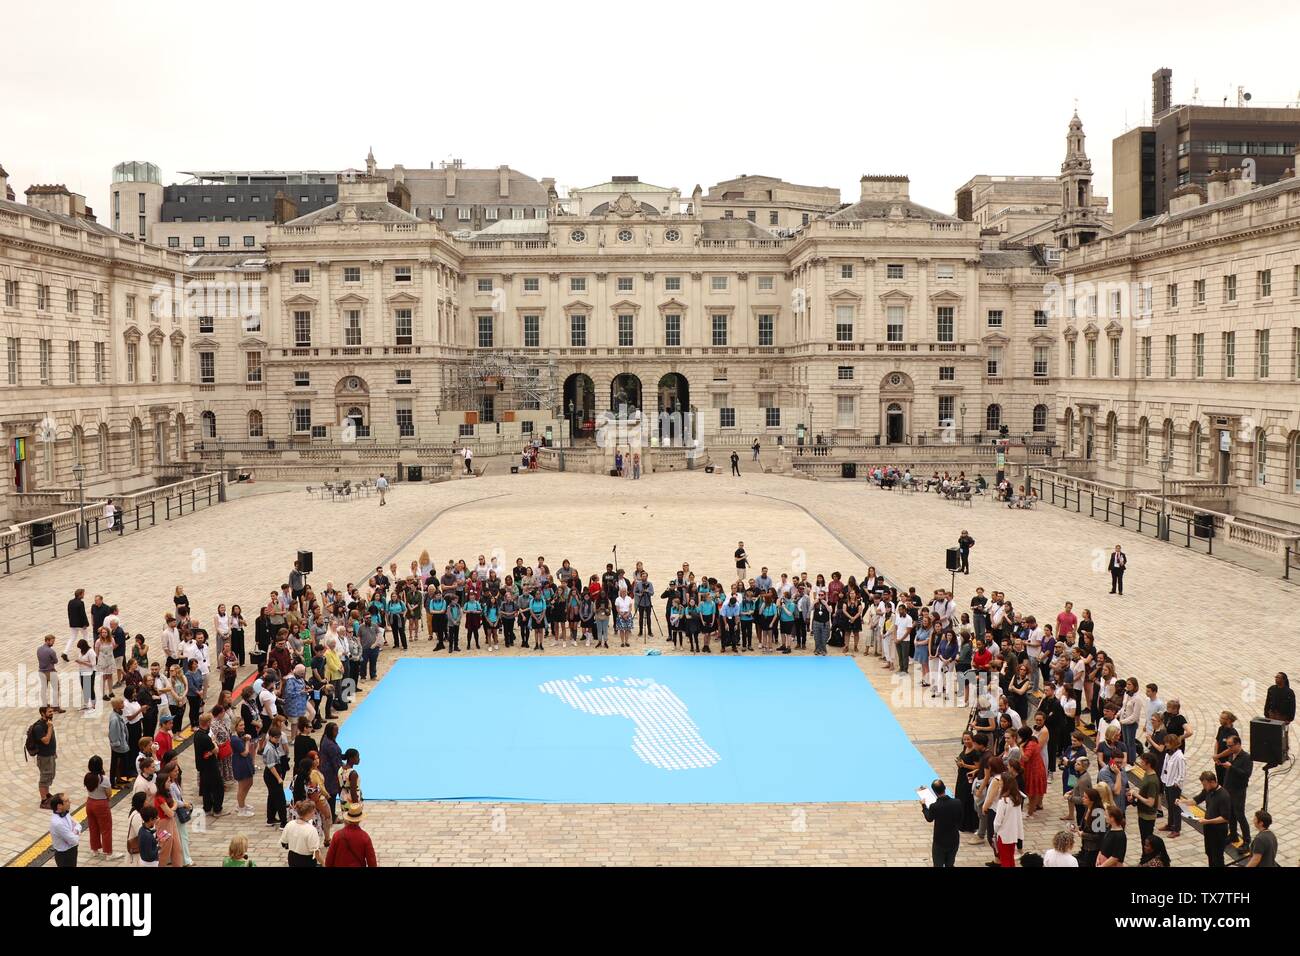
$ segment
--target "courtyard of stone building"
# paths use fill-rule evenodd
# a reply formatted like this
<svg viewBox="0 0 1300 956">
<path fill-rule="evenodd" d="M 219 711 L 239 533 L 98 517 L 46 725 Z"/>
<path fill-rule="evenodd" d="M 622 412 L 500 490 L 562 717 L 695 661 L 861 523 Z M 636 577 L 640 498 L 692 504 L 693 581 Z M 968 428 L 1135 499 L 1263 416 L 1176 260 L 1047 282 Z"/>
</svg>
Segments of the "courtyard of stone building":
<svg viewBox="0 0 1300 956">
<path fill-rule="evenodd" d="M 314 552 L 313 587 L 362 581 L 377 565 L 395 562 L 402 571 L 426 549 L 439 568 L 447 559 L 498 554 L 506 567 L 544 555 L 553 569 L 566 557 L 584 576 L 602 571 L 616 545 L 621 567 L 643 562 L 659 589 L 685 560 L 694 570 L 730 581 L 737 540 L 743 538 L 755 570 L 855 574 L 873 564 L 893 582 L 925 594 L 950 583 L 943 552 L 965 528 L 975 539 L 971 575 L 957 577 L 956 602 L 965 609 L 976 586 L 1006 591 L 1018 610 L 1051 621 L 1067 600 L 1094 613 L 1098 643 L 1118 660 L 1120 676 L 1159 683 L 1162 698 L 1179 697 L 1196 733 L 1189 743 L 1189 779 L 1207 767 L 1218 713 L 1230 708 L 1244 730 L 1277 670 L 1294 670 L 1296 586 L 1274 576 L 1048 507 L 1016 512 L 983 499 L 966 509 L 933 495 L 884 493 L 865 482 L 815 481 L 744 471 L 742 478 L 696 472 L 654 474 L 638 481 L 566 473 L 511 475 L 498 468 L 475 480 L 395 486 L 382 509 L 375 498 L 339 503 L 307 496 L 301 485 L 245 485 L 227 503 L 0 579 L 0 600 L 9 626 L 0 642 L 0 669 L 19 676 L 34 670 L 36 648 L 47 631 L 65 640 L 65 605 L 77 586 L 119 605 L 128 633 L 143 633 L 154 647 L 175 587 L 184 587 L 197 619 L 209 625 L 217 603 L 242 604 L 250 623 L 260 603 L 284 582 L 298 548 Z M 930 865 L 930 831 L 915 801 L 794 804 L 590 804 L 367 800 L 365 823 L 382 865 Z M 43 849 L 50 815 L 37 807 L 35 763 L 23 760 L 23 735 L 36 710 L 20 697 L 0 711 L 0 854 L 13 865 L 52 865 Z M 916 698 L 893 682 L 876 657 L 853 658 L 934 773 L 951 784 L 968 710 Z M 284 864 L 278 831 L 263 825 L 260 770 L 250 798 L 253 817 L 227 815 L 190 839 L 196 865 L 219 865 L 233 834 L 245 833 L 258 866 Z M 55 784 L 81 806 L 81 777 L 90 754 L 107 754 L 106 709 L 84 718 L 70 705 L 58 719 L 59 769 Z M 1268 798 L 1284 861 L 1295 860 L 1297 785 L 1295 776 L 1277 775 Z M 1043 812 L 1028 822 L 1026 850 L 1044 851 L 1060 823 L 1059 776 L 1051 782 Z M 1124 597 L 1111 596 L 1103 556 L 1120 542 L 1131 560 Z M 1199 835 L 1191 832 L 1168 844 L 1176 865 L 1204 865 Z M 475 734 L 471 714 L 462 726 L 393 726 L 393 735 Z M 381 679 L 399 657 L 430 657 L 432 644 L 422 640 L 405 653 L 386 648 L 380 656 Z M 553 654 L 643 655 L 639 637 L 629 651 L 553 648 Z M 982 865 L 990 856 L 980 847 L 962 845 L 958 865 Z M 119 843 L 124 830 L 128 803 L 119 800 L 112 814 Z M 1259 807 L 1263 775 L 1256 769 L 1247 810 Z M 347 734 L 356 706 L 342 716 L 343 745 L 365 748 Z M 811 716 L 774 713 L 777 722 Z M 193 756 L 180 757 L 191 778 Z M 656 637 L 663 654 L 678 653 Z M 515 648 L 494 657 L 529 654 Z"/>
</svg>

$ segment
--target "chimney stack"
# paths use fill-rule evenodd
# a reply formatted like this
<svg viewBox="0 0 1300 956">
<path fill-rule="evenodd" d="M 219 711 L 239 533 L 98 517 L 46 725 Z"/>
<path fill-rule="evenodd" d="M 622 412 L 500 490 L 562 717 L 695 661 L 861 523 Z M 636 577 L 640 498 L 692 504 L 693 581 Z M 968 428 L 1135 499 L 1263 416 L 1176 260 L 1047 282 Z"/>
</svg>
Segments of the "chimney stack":
<svg viewBox="0 0 1300 956">
<path fill-rule="evenodd" d="M 8 186 L 8 175 L 6 170 L 0 164 L 0 199 L 12 198 Z"/>
<path fill-rule="evenodd" d="M 907 201 L 909 197 L 909 178 L 905 175 L 865 175 L 860 179 L 861 191 L 861 200 L 896 201 Z"/>
<path fill-rule="evenodd" d="M 1188 184 L 1176 190 L 1171 196 L 1169 203 L 1169 214 L 1178 214 L 1199 207 L 1204 201 L 1204 195 L 1201 187 L 1194 184 Z"/>
<path fill-rule="evenodd" d="M 444 165 L 445 173 L 445 192 L 447 198 L 455 198 L 456 192 L 456 185 L 458 165 L 455 163 Z"/>
<path fill-rule="evenodd" d="M 498 166 L 499 190 L 499 198 L 507 198 L 509 195 L 509 167 L 505 165 Z"/>
<path fill-rule="evenodd" d="M 1152 114 L 1151 118 L 1153 122 L 1172 108 L 1172 71 L 1168 68 L 1161 68 L 1152 74 Z"/>
<path fill-rule="evenodd" d="M 49 185 L 33 185 L 25 191 L 28 205 L 47 212 L 68 216 L 77 216 L 74 196 L 64 184 L 51 184 Z M 78 196 L 80 208 L 84 210 L 84 197 Z"/>
</svg>

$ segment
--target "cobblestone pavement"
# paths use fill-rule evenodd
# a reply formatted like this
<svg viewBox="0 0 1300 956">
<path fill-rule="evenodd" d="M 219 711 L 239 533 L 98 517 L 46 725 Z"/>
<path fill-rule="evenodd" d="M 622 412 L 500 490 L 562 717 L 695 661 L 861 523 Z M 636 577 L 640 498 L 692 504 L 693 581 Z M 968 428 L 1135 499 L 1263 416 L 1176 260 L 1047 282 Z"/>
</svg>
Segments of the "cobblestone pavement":
<svg viewBox="0 0 1300 956">
<path fill-rule="evenodd" d="M 0 602 L 10 626 L 0 639 L 0 671 L 14 681 L 35 668 L 35 648 L 47 630 L 64 640 L 65 603 L 77 585 L 121 604 L 128 631 L 156 640 L 174 586 L 182 584 L 202 620 L 222 601 L 255 610 L 261 598 L 282 583 L 298 547 L 315 552 L 315 586 L 357 580 L 377 563 L 395 559 L 403 570 L 426 547 L 436 562 L 498 551 L 508 561 L 545 555 L 554 568 L 566 556 L 584 575 L 602 569 L 616 543 L 623 567 L 642 559 L 658 584 L 685 559 L 698 571 L 727 576 L 737 539 L 744 540 L 754 563 L 771 569 L 861 573 L 864 559 L 924 594 L 949 582 L 942 553 L 964 527 L 976 538 L 971 575 L 957 580 L 957 602 L 964 607 L 976 585 L 1005 590 L 1019 610 L 1052 618 L 1067 599 L 1094 612 L 1099 644 L 1116 655 L 1122 675 L 1159 683 L 1163 697 L 1180 697 L 1196 731 L 1188 753 L 1193 771 L 1205 767 L 1219 710 L 1230 707 L 1244 729 L 1277 669 L 1294 671 L 1296 592 L 1280 581 L 1053 509 L 1016 513 L 983 501 L 968 510 L 927 495 L 901 496 L 854 484 L 754 475 L 741 478 L 678 472 L 633 482 L 576 474 L 500 476 L 396 489 L 382 510 L 375 499 L 338 504 L 308 500 L 300 488 L 242 498 L 89 554 L 73 556 L 0 582 Z M 366 826 L 386 864 L 863 864 L 928 865 L 930 832 L 914 803 L 714 806 L 481 804 L 370 802 Z M 22 737 L 35 711 L 11 692 L 0 714 L 0 851 L 8 860 L 43 834 L 49 817 L 37 808 L 35 764 L 23 761 Z M 948 779 L 967 711 L 918 705 L 872 658 L 857 661 L 932 766 Z M 107 751 L 104 712 L 83 720 L 72 707 L 59 721 L 59 788 L 78 796 L 86 758 Z M 196 864 L 218 863 L 232 834 L 246 833 L 259 866 L 282 863 L 277 832 L 263 826 L 261 812 L 253 818 L 225 817 L 191 839 Z M 1297 858 L 1296 777 L 1275 776 L 1269 797 L 1284 861 Z M 1028 823 L 1028 848 L 1043 850 L 1060 823 L 1055 779 L 1044 811 Z M 1119 541 L 1131 557 L 1125 597 L 1110 596 L 1103 555 Z M 1199 836 L 1192 832 L 1169 845 L 1178 865 L 1203 864 Z M 980 847 L 963 846 L 958 863 L 979 866 L 989 857 Z M 1258 808 L 1263 784 L 1257 771 L 1247 807 Z M 126 811 L 120 804 L 114 814 L 120 844 Z M 265 794 L 259 780 L 249 799 L 259 809 Z M 432 645 L 422 642 L 406 653 L 424 656 Z M 396 657 L 386 649 L 381 669 Z"/>
</svg>

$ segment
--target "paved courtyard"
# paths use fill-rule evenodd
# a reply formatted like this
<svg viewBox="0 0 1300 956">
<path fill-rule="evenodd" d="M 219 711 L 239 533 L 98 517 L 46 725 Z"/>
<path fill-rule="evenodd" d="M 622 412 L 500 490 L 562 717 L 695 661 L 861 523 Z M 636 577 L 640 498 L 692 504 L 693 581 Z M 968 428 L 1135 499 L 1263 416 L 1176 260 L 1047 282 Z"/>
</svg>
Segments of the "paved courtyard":
<svg viewBox="0 0 1300 956">
<path fill-rule="evenodd" d="M 1019 611 L 1052 619 L 1067 599 L 1094 612 L 1099 644 L 1116 656 L 1122 675 L 1159 683 L 1163 697 L 1178 696 L 1195 729 L 1189 753 L 1191 769 L 1204 769 L 1220 709 L 1234 710 L 1244 731 L 1277 669 L 1295 671 L 1295 623 L 1300 597 L 1292 586 L 1257 573 L 1049 508 L 1016 513 L 983 501 L 968 510 L 930 496 L 889 494 L 864 485 L 745 475 L 657 474 L 637 482 L 574 474 L 505 475 L 396 489 L 382 510 L 375 499 L 338 504 L 307 499 L 300 486 L 277 491 L 273 486 L 156 529 L 0 580 L 0 600 L 8 625 L 0 639 L 0 671 L 14 680 L 35 669 L 35 648 L 48 630 L 65 639 L 65 604 L 76 586 L 120 604 L 128 632 L 143 632 L 154 648 L 175 585 L 184 586 L 199 619 L 209 620 L 218 602 L 242 604 L 250 621 L 264 597 L 283 582 L 298 547 L 315 552 L 314 586 L 359 580 L 378 563 L 395 560 L 402 570 L 426 548 L 435 561 L 497 553 L 508 565 L 544 554 L 553 568 L 566 556 L 585 575 L 602 570 L 615 545 L 624 568 L 642 560 L 660 586 L 684 560 L 695 570 L 729 580 L 736 541 L 743 538 L 756 568 L 861 575 L 867 562 L 924 594 L 949 582 L 942 554 L 964 527 L 976 538 L 971 575 L 957 578 L 957 603 L 964 608 L 976 585 L 1005 590 Z M 929 830 L 915 803 L 710 806 L 680 805 L 496 805 L 480 803 L 371 803 L 367 823 L 382 863 L 410 865 L 687 864 L 929 864 Z M 35 763 L 23 761 L 23 732 L 35 717 L 31 702 L 10 695 L 0 713 L 0 854 L 8 861 L 44 834 L 49 815 L 37 808 Z M 873 657 L 856 660 L 931 765 L 950 782 L 966 710 L 912 706 Z M 85 720 L 72 707 L 59 720 L 59 787 L 80 800 L 80 779 L 90 753 L 107 754 L 104 710 Z M 191 840 L 196 863 L 218 863 L 232 834 L 245 832 L 259 866 L 283 862 L 276 832 L 264 827 L 258 817 L 225 817 Z M 1290 775 L 1276 778 L 1269 797 L 1284 861 L 1296 860 L 1298 782 Z M 1028 848 L 1043 850 L 1060 823 L 1055 780 L 1044 812 L 1029 822 Z M 1109 596 L 1103 556 L 1118 541 L 1131 557 L 1124 598 Z M 1169 844 L 1177 864 L 1202 864 L 1199 836 L 1191 833 Z M 978 866 L 988 857 L 979 847 L 963 846 L 958 863 Z M 1263 775 L 1256 772 L 1248 808 L 1258 808 Z M 113 819 L 120 844 L 127 808 L 119 803 Z M 259 808 L 265 796 L 259 779 L 249 799 Z M 432 645 L 422 642 L 408 653 L 427 656 Z M 433 728 L 409 727 L 395 732 L 428 734 Z M 1136 827 L 1130 822 L 1130 853 L 1135 853 Z M 396 658 L 385 649 L 381 669 Z"/>
</svg>

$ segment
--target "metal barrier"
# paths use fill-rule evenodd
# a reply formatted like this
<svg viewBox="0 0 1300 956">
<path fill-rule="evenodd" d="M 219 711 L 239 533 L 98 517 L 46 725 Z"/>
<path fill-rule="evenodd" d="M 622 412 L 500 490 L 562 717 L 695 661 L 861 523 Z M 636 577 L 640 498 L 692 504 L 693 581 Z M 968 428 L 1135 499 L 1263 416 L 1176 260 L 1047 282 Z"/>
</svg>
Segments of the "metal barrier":
<svg viewBox="0 0 1300 956">
<path fill-rule="evenodd" d="M 215 504 L 218 499 L 217 475 L 208 476 L 123 497 L 124 506 L 112 528 L 102 511 L 103 501 L 88 503 L 85 509 L 73 508 L 20 524 L 0 534 L 0 570 L 6 575 L 77 550 L 78 525 L 84 522 L 87 549 L 92 548 L 106 541 L 155 526 L 161 520 L 170 520 Z M 164 507 L 158 508 L 160 499 Z"/>
</svg>

